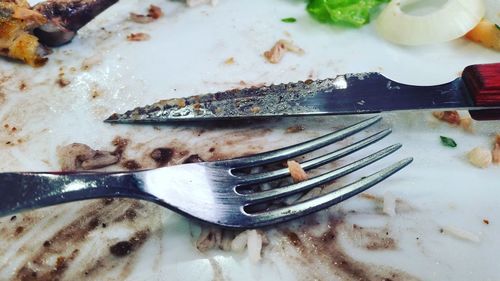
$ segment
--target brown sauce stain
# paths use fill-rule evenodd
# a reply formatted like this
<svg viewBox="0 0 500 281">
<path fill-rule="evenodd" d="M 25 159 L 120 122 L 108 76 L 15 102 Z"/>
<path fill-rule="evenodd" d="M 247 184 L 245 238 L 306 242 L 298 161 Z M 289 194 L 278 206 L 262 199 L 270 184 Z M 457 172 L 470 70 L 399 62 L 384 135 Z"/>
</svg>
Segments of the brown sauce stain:
<svg viewBox="0 0 500 281">
<path fill-rule="evenodd" d="M 92 269 L 91 271 L 87 270 L 78 277 L 73 274 L 70 276 L 66 276 L 69 269 L 72 265 L 74 260 L 80 255 L 80 249 L 87 241 L 89 234 L 100 229 L 106 220 L 115 223 L 119 223 L 124 220 L 129 221 L 134 221 L 139 215 L 136 208 L 144 208 L 143 203 L 134 200 L 118 199 L 113 200 L 109 199 L 94 201 L 82 208 L 82 214 L 64 226 L 58 231 L 46 240 L 42 240 L 34 249 L 32 245 L 29 250 L 32 253 L 19 268 L 15 274 L 15 280 L 29 281 L 30 280 L 78 280 L 84 278 L 90 278 L 90 272 L 96 277 L 112 268 L 126 263 L 131 264 L 132 260 L 129 259 L 121 261 L 110 259 L 114 255 L 111 253 L 107 256 L 98 257 L 97 261 L 92 260 L 87 265 L 84 261 L 72 267 Z M 126 250 L 128 255 L 137 250 L 149 239 L 150 227 L 148 226 L 142 229 L 132 226 L 131 227 L 137 229 L 128 241 L 130 247 L 127 249 L 125 244 L 120 244 L 117 249 Z M 123 271 L 120 276 L 127 276 L 131 269 L 124 266 Z M 19 216 L 11 217 L 12 223 L 17 223 L 20 221 Z M 115 210 L 126 209 L 121 215 L 117 214 Z M 50 264 L 51 257 L 56 257 L 55 264 Z M 148 216 L 146 213 L 140 216 Z"/>
<path fill-rule="evenodd" d="M 364 248 L 368 250 L 376 251 L 383 250 L 393 250 L 397 249 L 397 244 L 394 238 L 390 237 L 390 233 L 388 229 L 380 228 L 367 228 L 354 224 L 347 232 L 349 237 L 356 245 Z M 348 228 L 348 226 L 345 227 Z"/>
<path fill-rule="evenodd" d="M 139 163 L 135 160 L 127 160 L 123 162 L 122 161 L 121 166 L 124 168 L 128 170 L 138 170 L 142 168 L 141 164 Z"/>
<path fill-rule="evenodd" d="M 141 246 L 146 241 L 150 234 L 150 229 L 145 229 L 147 230 L 140 231 L 134 234 L 133 238 L 132 236 L 128 241 L 121 241 L 115 244 L 110 247 L 110 253 L 113 255 L 117 257 L 123 257 L 128 255 Z"/>
<path fill-rule="evenodd" d="M 20 91 L 24 91 L 27 90 L 28 86 L 26 82 L 25 81 L 21 81 L 18 88 L 19 88 Z"/>
<path fill-rule="evenodd" d="M 124 213 L 113 220 L 113 222 L 119 222 L 128 221 L 133 222 L 136 218 L 138 216 L 137 211 L 141 209 L 144 209 L 145 205 L 142 202 L 138 201 L 133 201 L 130 207 L 126 209 Z"/>
<path fill-rule="evenodd" d="M 399 281 L 415 281 L 419 279 L 399 270 L 393 268 L 360 262 L 349 256 L 339 243 L 338 238 L 340 233 L 339 230 L 345 228 L 344 215 L 338 215 L 338 217 L 334 217 L 329 220 L 327 228 L 321 234 L 313 233 L 311 228 L 317 226 L 315 224 L 305 225 L 294 231 L 289 229 L 282 232 L 286 241 L 292 247 L 298 252 L 300 256 L 299 261 L 301 265 L 302 274 L 309 276 L 316 276 L 315 265 L 318 263 L 325 266 L 329 274 L 336 276 L 341 280 L 350 281 L 380 281 L 384 280 Z M 316 277 L 317 279 L 322 280 L 322 278 Z"/>
<path fill-rule="evenodd" d="M 129 140 L 125 138 L 118 136 L 113 139 L 112 144 L 115 148 L 115 149 L 113 152 L 113 154 L 118 155 L 122 155 L 127 147 L 129 143 Z"/>
<path fill-rule="evenodd" d="M 183 163 L 185 164 L 194 163 L 198 163 L 207 162 L 201 158 L 198 154 L 194 154 L 192 155 L 191 155 L 185 159 Z"/>
<path fill-rule="evenodd" d="M 67 86 L 71 83 L 65 76 L 64 68 L 62 67 L 60 67 L 59 70 L 58 78 L 56 80 L 56 84 L 60 86 L 59 87 L 63 88 Z"/>
<path fill-rule="evenodd" d="M 6 101 L 6 97 L 5 93 L 0 91 L 0 105 L 3 105 Z"/>
<path fill-rule="evenodd" d="M 174 149 L 168 148 L 156 148 L 151 152 L 150 157 L 156 162 L 158 167 L 162 167 L 167 165 L 172 159 L 174 154 Z"/>
</svg>

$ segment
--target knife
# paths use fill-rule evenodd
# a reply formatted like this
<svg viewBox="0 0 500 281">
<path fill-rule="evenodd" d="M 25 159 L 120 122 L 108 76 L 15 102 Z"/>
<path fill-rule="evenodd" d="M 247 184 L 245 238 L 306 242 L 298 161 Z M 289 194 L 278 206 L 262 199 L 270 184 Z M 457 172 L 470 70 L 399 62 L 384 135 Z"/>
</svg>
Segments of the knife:
<svg viewBox="0 0 500 281">
<path fill-rule="evenodd" d="M 470 111 L 473 118 L 479 120 L 487 120 L 500 119 L 500 63 L 472 65 L 465 68 L 462 77 L 448 83 L 432 86 L 416 86 L 399 83 L 391 80 L 378 73 L 373 72 L 367 73 L 341 75 L 331 79 L 302 81 L 294 83 L 249 88 L 181 98 L 162 100 L 153 104 L 133 109 L 122 114 L 113 114 L 104 122 L 115 123 L 166 123 L 180 121 L 191 121 L 282 116 L 300 116 L 323 115 L 358 114 L 376 113 L 389 111 L 426 109 L 433 110 L 446 110 L 465 109 Z"/>
</svg>

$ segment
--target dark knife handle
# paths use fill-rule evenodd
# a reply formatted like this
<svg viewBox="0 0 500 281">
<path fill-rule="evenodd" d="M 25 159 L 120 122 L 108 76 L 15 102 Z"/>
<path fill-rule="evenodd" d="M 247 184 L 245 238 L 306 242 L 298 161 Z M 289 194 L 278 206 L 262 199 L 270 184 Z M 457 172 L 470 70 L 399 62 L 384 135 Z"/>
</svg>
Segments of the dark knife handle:
<svg viewBox="0 0 500 281">
<path fill-rule="evenodd" d="M 462 75 L 463 80 L 468 89 L 471 94 L 476 106 L 486 107 L 491 106 L 500 106 L 500 63 L 495 63 L 491 64 L 472 65 L 465 68 Z M 487 110 L 480 110 L 470 111 L 472 118 L 476 120 L 500 120 L 500 109 L 489 109 Z"/>
</svg>

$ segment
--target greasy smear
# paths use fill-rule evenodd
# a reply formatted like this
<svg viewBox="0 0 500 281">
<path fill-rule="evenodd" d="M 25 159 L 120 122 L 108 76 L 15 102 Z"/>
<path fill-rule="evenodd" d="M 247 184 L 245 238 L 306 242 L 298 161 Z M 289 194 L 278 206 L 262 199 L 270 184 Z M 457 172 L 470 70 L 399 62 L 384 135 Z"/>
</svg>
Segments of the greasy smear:
<svg viewBox="0 0 500 281">
<path fill-rule="evenodd" d="M 127 160 L 123 162 L 122 161 L 121 166 L 128 170 L 138 170 L 142 168 L 141 164 L 134 160 Z"/>
<path fill-rule="evenodd" d="M 43 237 L 43 231 L 41 240 L 37 242 L 37 238 L 26 241 L 26 245 L 21 246 L 19 251 L 25 248 L 29 250 L 28 255 L 15 274 L 14 280 L 92 280 L 114 268 L 123 268 L 118 273 L 121 279 L 126 278 L 132 269 L 135 257 L 134 253 L 149 239 L 153 228 L 158 228 L 159 219 L 154 216 L 153 209 L 158 208 L 153 205 L 145 205 L 134 200 L 117 199 L 113 200 L 99 200 L 81 204 L 82 208 L 80 214 L 53 234 L 47 237 Z M 82 253 L 81 248 L 90 241 L 91 236 L 100 236 L 96 233 L 105 227 L 109 227 L 117 224 L 123 224 L 119 227 L 132 230 L 129 239 L 108 244 L 112 245 L 108 252 L 97 249 L 91 253 Z M 42 218 L 32 217 L 30 224 L 23 223 L 23 217 L 31 217 L 26 215 L 9 217 L 9 223 L 18 225 L 15 229 L 21 229 L 25 226 L 34 225 Z M 0 234 L 3 239 L 5 229 L 1 229 Z M 128 259 L 116 259 L 123 256 L 128 256 Z M 79 260 L 78 264 L 74 264 L 75 260 Z"/>
<path fill-rule="evenodd" d="M 360 262 L 349 256 L 340 244 L 339 238 L 341 231 L 345 226 L 344 215 L 340 214 L 328 220 L 328 224 L 322 232 L 318 233 L 314 230 L 321 224 L 317 223 L 307 224 L 296 229 L 287 229 L 282 232 L 284 238 L 293 249 L 299 254 L 298 259 L 290 261 L 300 263 L 300 270 L 299 274 L 322 280 L 321 274 L 317 267 L 324 267 L 327 275 L 332 276 L 337 276 L 338 280 L 353 281 L 377 281 L 381 280 L 400 281 L 413 281 L 419 279 L 401 271 L 393 268 Z M 376 249 L 381 245 L 377 242 L 374 245 Z M 392 243 L 389 243 L 389 248 L 392 249 Z M 375 242 L 380 240 L 376 237 Z"/>
<path fill-rule="evenodd" d="M 164 166 L 171 160 L 174 153 L 174 150 L 170 148 L 157 148 L 152 151 L 150 155 L 152 159 L 156 162 L 158 167 L 160 167 Z"/>
<path fill-rule="evenodd" d="M 397 247 L 396 241 L 391 237 L 388 229 L 384 228 L 367 228 L 360 226 L 356 224 L 353 224 L 352 227 L 346 225 L 347 231 L 347 235 L 354 244 L 360 247 L 362 247 L 368 250 L 395 250 Z"/>
<path fill-rule="evenodd" d="M 147 239 L 150 233 L 149 229 L 141 231 L 138 232 L 132 237 L 127 241 L 122 241 L 115 244 L 110 247 L 110 253 L 117 257 L 123 257 L 128 255 L 143 244 Z"/>
</svg>

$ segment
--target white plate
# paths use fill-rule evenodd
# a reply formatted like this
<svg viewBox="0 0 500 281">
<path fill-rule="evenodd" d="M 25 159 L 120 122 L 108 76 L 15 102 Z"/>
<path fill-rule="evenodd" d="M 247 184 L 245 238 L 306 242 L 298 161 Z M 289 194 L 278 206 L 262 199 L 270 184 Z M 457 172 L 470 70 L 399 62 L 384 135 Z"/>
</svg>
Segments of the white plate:
<svg viewBox="0 0 500 281">
<path fill-rule="evenodd" d="M 130 143 L 123 158 L 137 160 L 144 168 L 156 165 L 148 155 L 155 147 L 175 148 L 174 163 L 184 151 L 210 160 L 272 149 L 320 135 L 364 117 L 332 117 L 301 119 L 294 118 L 264 123 L 242 124 L 220 128 L 187 128 L 180 126 L 111 126 L 101 122 L 107 115 L 167 98 L 179 97 L 262 83 L 274 83 L 330 77 L 347 72 L 379 71 L 400 82 L 425 85 L 446 82 L 456 78 L 466 65 L 500 61 L 498 53 L 461 39 L 447 44 L 411 48 L 392 45 L 380 39 L 370 25 L 357 29 L 344 29 L 316 23 L 304 11 L 304 2 L 291 0 L 222 1 L 215 7 L 205 6 L 189 9 L 179 2 L 126 0 L 117 4 L 80 32 L 74 42 L 54 51 L 47 66 L 37 69 L 5 61 L 0 66 L 0 135 L 1 171 L 35 171 L 60 169 L 55 152 L 58 146 L 80 141 L 98 149 L 112 150 L 111 140 L 116 136 L 125 137 Z M 309 226 L 297 231 L 302 246 L 294 246 L 287 237 L 285 227 L 267 230 L 270 240 L 259 263 L 251 263 L 244 253 L 227 253 L 216 249 L 203 254 L 196 250 L 194 243 L 198 228 L 180 216 L 152 205 L 121 201 L 106 205 L 99 201 L 64 205 L 2 219 L 0 223 L 0 279 L 7 279 L 126 280 L 383 280 L 497 280 L 500 276 L 496 269 L 500 243 L 496 237 L 500 230 L 498 168 L 478 169 L 467 163 L 465 154 L 475 146 L 491 147 L 493 135 L 500 131 L 498 122 L 476 123 L 474 135 L 435 121 L 428 112 L 411 112 L 402 114 L 384 114 L 384 122 L 371 130 L 391 126 L 395 132 L 375 146 L 339 162 L 344 163 L 393 143 L 401 142 L 405 147 L 392 156 L 348 178 L 359 177 L 404 157 L 412 156 L 416 159 L 411 166 L 368 192 L 380 196 L 389 191 L 401 200 L 395 217 L 383 216 L 374 201 L 358 197 L 338 205 L 316 217 L 322 228 L 330 226 L 335 235 L 322 241 L 308 237 Z M 288 53 L 278 65 L 268 64 L 261 54 L 281 38 L 292 40 L 306 51 L 303 57 Z M 150 4 L 158 4 L 166 16 L 153 23 L 142 25 L 127 21 L 128 12 L 144 12 Z M 110 253 L 109 246 L 138 235 L 141 231 L 147 234 L 144 243 L 138 242 L 130 255 L 119 258 Z M 479 242 L 460 240 L 439 230 L 450 226 L 468 231 L 479 238 Z M 152 40 L 144 42 L 127 42 L 124 37 L 133 32 L 148 32 Z M 439 141 L 440 134 L 453 137 L 459 144 L 457 149 L 444 148 Z M 499 2 L 488 0 L 489 17 L 498 22 Z M 297 124 L 304 126 L 305 131 L 295 134 L 285 134 L 286 128 Z M 71 83 L 62 89 L 57 83 L 61 71 Z M 290 25 L 280 21 L 286 17 L 296 17 L 298 22 Z M 223 62 L 231 56 L 236 61 L 232 66 Z M 87 70 L 82 69 L 82 64 L 96 62 Z M 363 226 L 363 230 L 353 229 L 353 224 Z M 128 218 L 122 215 L 131 207 Z"/>
</svg>

